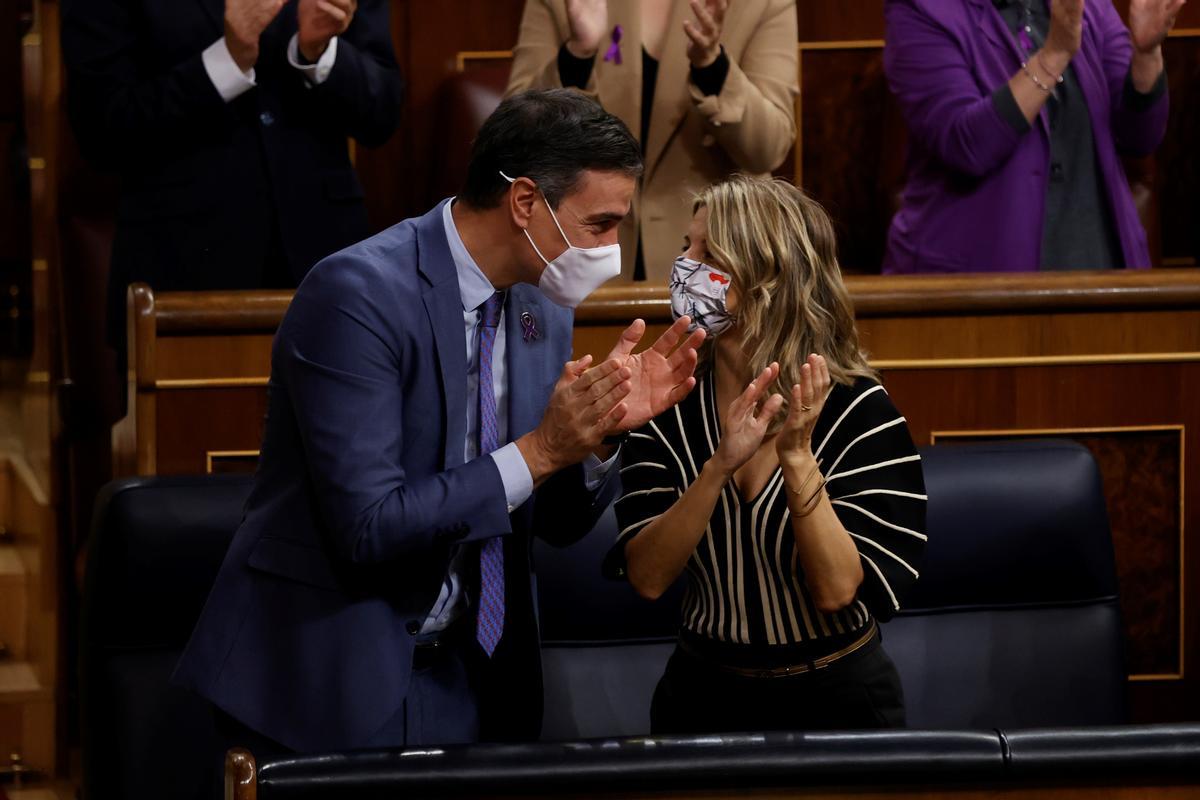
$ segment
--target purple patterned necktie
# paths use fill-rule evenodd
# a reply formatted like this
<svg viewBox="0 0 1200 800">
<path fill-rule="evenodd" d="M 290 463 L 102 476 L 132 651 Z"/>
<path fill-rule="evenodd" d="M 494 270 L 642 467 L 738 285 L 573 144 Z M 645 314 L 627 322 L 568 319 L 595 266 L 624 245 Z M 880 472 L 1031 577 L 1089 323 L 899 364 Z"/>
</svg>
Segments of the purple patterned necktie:
<svg viewBox="0 0 1200 800">
<path fill-rule="evenodd" d="M 503 293 L 497 291 L 480 308 L 481 314 L 479 330 L 479 403 L 478 407 L 479 439 L 479 455 L 483 456 L 499 448 L 496 405 L 493 383 L 492 360 L 495 340 L 504 299 Z M 503 634 L 505 606 L 504 572 L 502 540 L 499 536 L 484 541 L 480 554 L 480 592 L 476 639 L 490 658 Z"/>
</svg>

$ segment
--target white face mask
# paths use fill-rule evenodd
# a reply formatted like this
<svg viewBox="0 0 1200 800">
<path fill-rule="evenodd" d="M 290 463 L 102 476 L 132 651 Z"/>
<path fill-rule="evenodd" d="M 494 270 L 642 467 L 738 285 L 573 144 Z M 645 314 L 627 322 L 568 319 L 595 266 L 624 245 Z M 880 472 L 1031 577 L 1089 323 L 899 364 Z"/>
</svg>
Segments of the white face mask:
<svg viewBox="0 0 1200 800">
<path fill-rule="evenodd" d="M 547 298 L 558 305 L 573 309 L 602 284 L 619 275 L 621 271 L 620 244 L 615 244 L 591 248 L 582 248 L 571 245 L 543 193 L 543 199 L 561 235 L 569 247 L 553 261 L 548 261 L 533 241 L 527 229 L 524 232 L 534 250 L 547 266 L 539 279 L 538 288 Z M 513 179 L 501 172 L 502 177 L 512 183 Z"/>
<path fill-rule="evenodd" d="M 681 256 L 675 260 L 669 285 L 673 317 L 677 319 L 685 315 L 692 319 L 691 330 L 701 327 L 711 336 L 715 336 L 729 329 L 736 321 L 736 317 L 729 313 L 727 306 L 727 294 L 732 281 L 732 276 L 696 260 Z"/>
</svg>

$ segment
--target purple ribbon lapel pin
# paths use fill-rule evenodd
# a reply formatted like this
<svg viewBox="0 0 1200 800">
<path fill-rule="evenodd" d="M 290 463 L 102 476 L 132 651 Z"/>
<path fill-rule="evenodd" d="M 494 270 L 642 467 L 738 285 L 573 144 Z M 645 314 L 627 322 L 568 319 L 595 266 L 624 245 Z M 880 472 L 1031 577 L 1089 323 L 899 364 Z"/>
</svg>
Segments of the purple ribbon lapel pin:
<svg viewBox="0 0 1200 800">
<path fill-rule="evenodd" d="M 522 329 L 522 338 L 525 343 L 541 338 L 542 335 L 538 328 L 535 317 L 528 311 L 523 311 L 520 315 L 520 321 Z"/>
<path fill-rule="evenodd" d="M 604 56 L 603 61 L 607 62 L 611 61 L 618 66 L 622 64 L 622 56 L 620 48 L 620 44 L 623 33 L 623 27 L 619 24 L 613 28 L 611 35 L 611 43 Z"/>
</svg>

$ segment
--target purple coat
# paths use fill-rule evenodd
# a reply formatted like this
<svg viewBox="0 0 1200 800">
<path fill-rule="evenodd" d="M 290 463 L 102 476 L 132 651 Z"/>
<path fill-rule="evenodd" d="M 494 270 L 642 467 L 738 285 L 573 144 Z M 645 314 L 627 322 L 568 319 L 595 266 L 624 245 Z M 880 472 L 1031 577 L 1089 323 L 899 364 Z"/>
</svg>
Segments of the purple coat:
<svg viewBox="0 0 1200 800">
<path fill-rule="evenodd" d="M 1020 50 L 991 0 L 887 0 L 884 64 L 890 87 L 899 102 L 910 131 L 907 177 L 901 207 L 892 221 L 883 268 L 884 273 L 1030 271 L 1039 269 L 1050 149 L 1046 108 L 1030 131 L 1020 135 L 996 110 L 990 95 L 1020 70 Z M 1092 121 L 1098 165 L 1126 266 L 1140 268 L 1151 266 L 1147 242 L 1120 159 L 1121 154 L 1148 154 L 1157 147 L 1164 133 L 1169 112 L 1166 94 L 1142 114 L 1121 107 L 1132 55 L 1131 38 L 1110 0 L 1088 0 L 1084 15 L 1081 47 L 1072 63 Z"/>
</svg>

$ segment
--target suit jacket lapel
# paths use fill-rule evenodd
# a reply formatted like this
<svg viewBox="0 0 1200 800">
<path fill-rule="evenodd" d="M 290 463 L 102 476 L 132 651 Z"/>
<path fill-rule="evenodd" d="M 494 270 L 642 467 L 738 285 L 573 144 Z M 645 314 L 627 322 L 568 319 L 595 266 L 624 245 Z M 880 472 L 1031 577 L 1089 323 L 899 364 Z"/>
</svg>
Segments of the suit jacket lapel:
<svg viewBox="0 0 1200 800">
<path fill-rule="evenodd" d="M 557 373 L 562 364 L 553 364 L 548 354 L 550 350 L 547 341 L 549 316 L 545 312 L 543 304 L 548 302 L 536 288 L 525 284 L 517 284 L 509 290 L 505 308 L 505 322 L 508 399 L 508 440 L 513 441 L 535 428 L 540 421 L 545 400 L 543 394 L 545 386 Z M 522 317 L 525 313 L 536 326 L 540 337 L 525 338 Z"/>
<path fill-rule="evenodd" d="M 645 160 L 645 180 L 651 179 L 669 141 L 687 117 L 691 103 L 688 89 L 690 64 L 686 56 L 688 40 L 682 23 L 691 16 L 689 5 L 684 2 L 674 2 L 672 6 L 672 13 L 665 38 L 658 72 L 647 140 L 644 144 Z M 641 58 L 640 41 L 638 57 Z"/>
<path fill-rule="evenodd" d="M 446 419 L 443 465 L 446 469 L 463 464 L 466 431 L 467 375 L 465 328 L 463 318 L 462 299 L 455 268 L 446 238 L 442 214 L 443 202 L 418 221 L 418 268 L 426 282 L 422 289 L 422 296 L 433 335 L 441 380 L 442 402 Z"/>
</svg>

